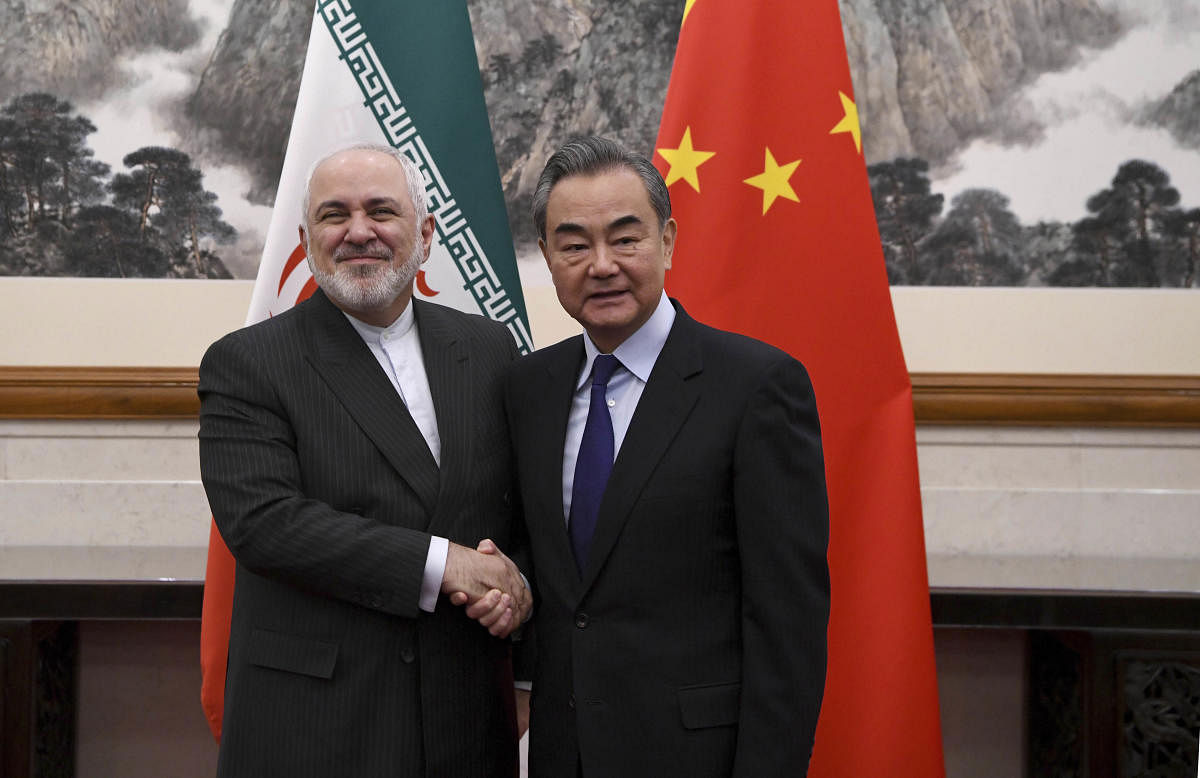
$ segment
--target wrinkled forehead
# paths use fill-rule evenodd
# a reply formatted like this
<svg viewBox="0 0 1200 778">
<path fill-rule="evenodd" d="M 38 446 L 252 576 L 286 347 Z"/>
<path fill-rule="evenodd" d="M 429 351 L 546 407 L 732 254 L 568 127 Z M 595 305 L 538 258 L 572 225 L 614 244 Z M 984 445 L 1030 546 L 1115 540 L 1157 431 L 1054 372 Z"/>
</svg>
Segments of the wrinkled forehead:
<svg viewBox="0 0 1200 778">
<path fill-rule="evenodd" d="M 352 149 L 333 154 L 318 164 L 313 170 L 310 185 L 314 189 L 319 185 L 346 183 L 358 180 L 382 183 L 394 182 L 402 191 L 407 189 L 406 174 L 399 161 L 391 155 L 376 151 L 364 149 Z"/>
<path fill-rule="evenodd" d="M 404 169 L 396 159 L 386 154 L 365 150 L 351 150 L 337 154 L 323 161 L 314 169 L 307 188 L 304 214 L 307 218 L 324 203 L 333 202 L 344 204 L 369 201 L 392 200 L 409 212 L 414 209 Z"/>
<path fill-rule="evenodd" d="M 656 224 L 654 211 L 643 182 L 636 172 L 625 168 L 617 168 L 594 173 L 568 175 L 556 182 L 548 196 L 546 226 L 550 233 L 560 228 L 562 222 L 576 223 L 582 219 L 598 220 L 606 226 L 615 222 L 643 221 L 649 224 Z"/>
</svg>

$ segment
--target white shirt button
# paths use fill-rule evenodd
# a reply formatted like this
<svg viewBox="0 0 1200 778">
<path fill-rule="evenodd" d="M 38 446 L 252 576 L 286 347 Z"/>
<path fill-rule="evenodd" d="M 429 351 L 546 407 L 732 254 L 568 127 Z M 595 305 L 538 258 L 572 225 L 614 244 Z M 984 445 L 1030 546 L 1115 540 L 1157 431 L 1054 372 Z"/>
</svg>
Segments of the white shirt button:
<svg viewBox="0 0 1200 778">
<path fill-rule="evenodd" d="M 615 401 L 610 399 L 608 401 L 607 399 L 607 404 L 610 408 L 615 406 Z"/>
</svg>

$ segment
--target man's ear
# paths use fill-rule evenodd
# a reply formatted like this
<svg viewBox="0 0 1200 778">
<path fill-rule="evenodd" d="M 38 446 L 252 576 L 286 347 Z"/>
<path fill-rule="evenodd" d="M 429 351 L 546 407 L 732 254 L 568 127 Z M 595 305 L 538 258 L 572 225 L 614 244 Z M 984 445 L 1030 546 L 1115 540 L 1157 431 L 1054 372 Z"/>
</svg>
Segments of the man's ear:
<svg viewBox="0 0 1200 778">
<path fill-rule="evenodd" d="M 421 225 L 420 231 L 423 248 L 424 258 L 422 264 L 429 259 L 432 242 L 436 228 L 436 220 L 434 214 L 427 214 Z"/>
<path fill-rule="evenodd" d="M 539 237 L 538 246 L 546 263 L 548 268 L 550 267 L 550 256 L 548 247 L 545 239 Z"/>
<path fill-rule="evenodd" d="M 672 262 L 672 257 L 677 234 L 677 224 L 674 218 L 669 218 L 663 228 L 662 233 L 664 262 L 665 269 L 670 269 Z"/>
<path fill-rule="evenodd" d="M 298 225 L 298 232 L 300 244 L 304 249 L 306 256 L 308 252 L 308 245 L 306 233 L 305 229 L 303 225 Z"/>
</svg>

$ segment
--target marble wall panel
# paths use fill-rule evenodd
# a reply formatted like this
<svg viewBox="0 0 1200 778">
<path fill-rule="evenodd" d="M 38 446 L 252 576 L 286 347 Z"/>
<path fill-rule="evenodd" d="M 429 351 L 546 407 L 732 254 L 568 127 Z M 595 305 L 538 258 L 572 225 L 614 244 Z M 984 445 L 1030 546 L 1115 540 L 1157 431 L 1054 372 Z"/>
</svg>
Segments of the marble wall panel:
<svg viewBox="0 0 1200 778">
<path fill-rule="evenodd" d="M 199 480 L 199 468 L 197 435 L 198 425 L 194 422 L 123 422 L 108 424 L 70 422 L 15 423 L 0 429 L 0 439 L 4 447 L 0 452 L 4 465 L 0 477 L 15 480 L 51 480 L 58 481 L 103 480 L 107 481 L 152 480 L 168 481 Z"/>
<path fill-rule="evenodd" d="M 917 434 L 923 491 L 927 550 L 943 564 L 965 559 L 1032 557 L 1182 560 L 1200 558 L 1200 430 L 1141 430 L 1048 428 L 921 427 Z M 194 422 L 21 422 L 0 422 L 0 543 L 11 546 L 206 546 L 210 512 L 199 479 Z"/>
<path fill-rule="evenodd" d="M 1200 489 L 1200 430 L 1115 430 L 1059 428 L 922 427 L 917 432 L 922 487 L 1088 489 Z"/>
<path fill-rule="evenodd" d="M 1161 558 L 1200 557 L 1200 490 L 1175 490 L 955 489 L 935 487 L 922 490 L 928 554 L 1018 555 Z"/>
<path fill-rule="evenodd" d="M 0 482 L 0 503 L 3 507 L 3 519 L 0 523 L 0 544 L 31 546 L 202 546 L 207 544 L 211 515 L 200 481 L 161 482 L 143 481 L 8 481 Z"/>
</svg>

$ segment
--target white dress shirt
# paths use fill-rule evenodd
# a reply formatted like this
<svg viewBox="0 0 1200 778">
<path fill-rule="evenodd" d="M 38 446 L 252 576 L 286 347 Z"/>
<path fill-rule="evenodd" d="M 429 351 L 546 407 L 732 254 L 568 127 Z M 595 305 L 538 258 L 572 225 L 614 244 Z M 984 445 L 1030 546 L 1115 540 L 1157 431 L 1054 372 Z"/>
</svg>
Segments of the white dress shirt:
<svg viewBox="0 0 1200 778">
<path fill-rule="evenodd" d="M 647 321 L 612 352 L 620 363 L 607 385 L 606 395 L 614 436 L 614 461 L 618 454 L 641 396 L 654 366 L 669 334 L 675 318 L 675 311 L 664 290 L 655 310 Z M 569 415 L 563 455 L 563 507 L 565 520 L 569 517 L 576 463 L 590 404 L 590 390 L 592 366 L 599 351 L 585 331 L 584 337 L 585 359 L 577 380 Z"/>
<path fill-rule="evenodd" d="M 426 373 L 411 299 L 401 315 L 390 326 L 383 328 L 368 324 L 346 313 L 347 318 L 363 339 L 400 396 L 425 440 L 436 463 L 440 466 L 440 440 L 432 397 Z M 444 573 L 449 545 L 447 538 L 431 536 L 419 599 L 420 610 L 434 612 Z"/>
</svg>

